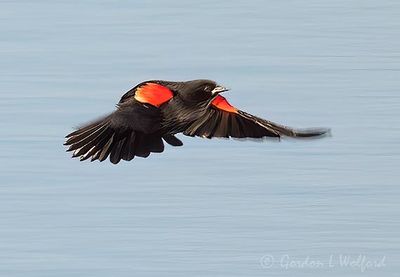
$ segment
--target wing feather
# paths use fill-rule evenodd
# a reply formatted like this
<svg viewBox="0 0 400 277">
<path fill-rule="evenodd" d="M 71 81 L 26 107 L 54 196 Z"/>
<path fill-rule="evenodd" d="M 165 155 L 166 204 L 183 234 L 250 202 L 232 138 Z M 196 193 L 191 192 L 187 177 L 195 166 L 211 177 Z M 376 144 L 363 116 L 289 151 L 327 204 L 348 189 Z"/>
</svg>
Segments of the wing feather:
<svg viewBox="0 0 400 277">
<path fill-rule="evenodd" d="M 83 126 L 77 130 L 67 135 L 65 145 L 69 146 L 68 151 L 74 151 L 72 157 L 80 157 L 81 161 L 89 159 L 103 161 L 108 158 L 114 164 L 118 163 L 121 159 L 130 161 L 136 156 L 147 157 L 153 152 L 159 153 L 164 151 L 164 145 L 160 131 L 161 125 L 161 113 L 159 108 L 134 101 L 128 105 L 119 106 L 117 110 L 111 114 L 96 121 Z M 177 139 L 171 135 L 166 137 L 172 145 L 176 145 L 183 144 Z"/>
<path fill-rule="evenodd" d="M 282 136 L 297 137 L 295 138 L 320 136 L 329 132 L 329 129 L 323 128 L 299 129 L 295 129 L 282 125 L 251 115 L 236 108 L 229 104 L 224 97 L 218 95 L 212 102 L 202 116 L 195 121 L 185 130 L 184 134 L 190 136 L 196 136 L 210 138 L 214 137 L 251 138 L 259 139 L 268 137 L 279 138 Z"/>
</svg>

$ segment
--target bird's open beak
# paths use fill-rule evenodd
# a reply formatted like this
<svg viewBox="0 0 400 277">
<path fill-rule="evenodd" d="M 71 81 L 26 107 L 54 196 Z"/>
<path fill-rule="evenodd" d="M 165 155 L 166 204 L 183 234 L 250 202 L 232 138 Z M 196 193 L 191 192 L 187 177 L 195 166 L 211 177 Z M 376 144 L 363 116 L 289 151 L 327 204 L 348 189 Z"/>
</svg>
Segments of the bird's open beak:
<svg viewBox="0 0 400 277">
<path fill-rule="evenodd" d="M 229 90 L 228 88 L 218 85 L 212 90 L 212 95 L 216 95 L 218 94 Z"/>
</svg>

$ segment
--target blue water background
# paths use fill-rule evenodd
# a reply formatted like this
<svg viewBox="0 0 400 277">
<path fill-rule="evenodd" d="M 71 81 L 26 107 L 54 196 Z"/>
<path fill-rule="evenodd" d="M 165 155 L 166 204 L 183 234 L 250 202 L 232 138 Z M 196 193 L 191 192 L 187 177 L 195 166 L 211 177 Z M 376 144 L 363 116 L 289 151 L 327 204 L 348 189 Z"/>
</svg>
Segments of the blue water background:
<svg viewBox="0 0 400 277">
<path fill-rule="evenodd" d="M 375 276 L 398 276 L 400 255 L 400 5 L 399 1 L 316 1 L 176 1 L 29 1 L 0 1 L 0 275 L 9 277 L 24 276 Z M 280 143 L 197 139 L 180 136 L 185 145 L 180 148 L 166 147 L 165 153 L 116 165 L 108 163 L 81 163 L 64 152 L 63 137 L 76 126 L 113 110 L 121 95 L 137 83 L 149 79 L 186 80 L 209 77 L 233 89 L 225 95 L 237 107 L 270 120 L 297 127 L 323 126 L 332 128 L 332 137 L 308 141 L 284 140 Z M 360 254 L 371 260 L 385 259 L 383 267 L 370 268 L 363 272 L 358 266 L 327 266 L 328 258 L 349 255 L 356 258 Z M 281 258 L 287 256 L 292 260 L 322 261 L 322 268 L 281 265 Z M 274 264 L 269 268 L 259 263 L 265 255 L 273 256 Z"/>
</svg>

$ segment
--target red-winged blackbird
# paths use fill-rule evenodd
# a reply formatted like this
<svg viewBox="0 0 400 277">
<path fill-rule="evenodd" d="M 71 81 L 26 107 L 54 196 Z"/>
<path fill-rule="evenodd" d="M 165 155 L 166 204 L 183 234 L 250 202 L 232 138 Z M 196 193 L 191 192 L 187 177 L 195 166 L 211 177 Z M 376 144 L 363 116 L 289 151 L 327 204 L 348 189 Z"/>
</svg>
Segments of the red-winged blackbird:
<svg viewBox="0 0 400 277">
<path fill-rule="evenodd" d="M 155 80 L 140 83 L 123 95 L 117 106 L 117 110 L 101 119 L 86 125 L 67 135 L 65 145 L 71 145 L 67 151 L 73 151 L 73 157 L 79 157 L 82 161 L 87 159 L 103 161 L 109 156 L 112 163 L 117 164 L 121 159 L 131 161 L 135 156 L 148 157 L 151 152 L 163 152 L 164 148 L 163 140 L 173 146 L 181 146 L 183 143 L 173 135 L 180 133 L 192 137 L 197 136 L 205 138 L 220 137 L 231 138 L 258 138 L 271 137 L 278 138 L 282 136 L 297 137 L 311 137 L 325 135 L 330 130 L 323 128 L 297 130 L 257 117 L 242 111 L 230 105 L 220 93 L 229 90 L 210 80 L 196 80 L 184 82 L 176 82 Z"/>
</svg>

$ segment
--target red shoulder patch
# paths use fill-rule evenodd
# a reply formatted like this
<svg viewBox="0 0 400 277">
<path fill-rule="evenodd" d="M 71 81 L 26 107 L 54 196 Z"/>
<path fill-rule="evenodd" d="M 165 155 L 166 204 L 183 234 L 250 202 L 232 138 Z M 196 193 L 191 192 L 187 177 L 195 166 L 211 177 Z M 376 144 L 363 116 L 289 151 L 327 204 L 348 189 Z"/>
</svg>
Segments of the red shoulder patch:
<svg viewBox="0 0 400 277">
<path fill-rule="evenodd" d="M 173 94 L 171 90 L 164 86 L 154 83 L 148 83 L 141 86 L 136 90 L 134 98 L 138 101 L 142 103 L 147 103 L 157 107 L 159 107 L 164 103 L 170 100 L 173 96 Z"/>
<path fill-rule="evenodd" d="M 233 113 L 237 113 L 238 110 L 236 108 L 229 104 L 229 102 L 223 97 L 219 95 L 212 101 L 212 105 L 219 109 L 224 111 Z"/>
</svg>

